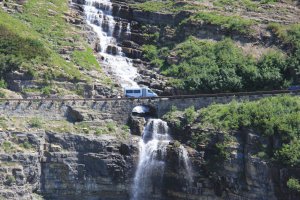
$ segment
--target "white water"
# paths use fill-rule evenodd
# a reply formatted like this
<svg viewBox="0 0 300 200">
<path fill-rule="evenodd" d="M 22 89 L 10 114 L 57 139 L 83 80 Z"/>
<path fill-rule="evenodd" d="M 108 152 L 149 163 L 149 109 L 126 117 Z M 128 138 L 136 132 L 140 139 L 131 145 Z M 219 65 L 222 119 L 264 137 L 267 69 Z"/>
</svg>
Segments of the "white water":
<svg viewBox="0 0 300 200">
<path fill-rule="evenodd" d="M 146 125 L 143 134 L 143 138 L 139 141 L 140 149 L 139 162 L 135 176 L 133 188 L 132 193 L 132 200 L 141 200 L 153 195 L 154 194 L 159 192 L 160 185 L 162 181 L 165 165 L 166 148 L 169 143 L 171 139 L 168 133 L 169 129 L 166 122 L 159 119 L 150 119 Z"/>
<path fill-rule="evenodd" d="M 192 185 L 193 181 L 193 172 L 192 167 L 188 154 L 187 150 L 183 147 L 185 146 L 180 145 L 179 150 L 180 148 L 180 159 L 178 160 L 183 161 L 185 172 L 186 170 L 186 176 L 187 186 L 189 189 Z"/>
<path fill-rule="evenodd" d="M 122 87 L 138 87 L 138 84 L 134 80 L 137 76 L 137 68 L 133 67 L 132 60 L 126 57 L 122 51 L 122 48 L 117 45 L 117 39 L 113 36 L 121 37 L 122 25 L 117 23 L 112 15 L 112 4 L 110 0 L 86 0 L 84 8 L 87 22 L 93 29 L 97 34 L 100 40 L 100 45 L 101 49 L 99 54 L 103 59 L 103 64 L 108 66 L 116 79 L 120 83 Z M 125 31 L 126 35 L 128 36 L 131 34 L 129 22 Z M 113 54 L 111 49 L 115 49 L 114 50 Z M 119 26 L 119 29 L 115 28 Z"/>
<path fill-rule="evenodd" d="M 172 139 L 169 134 L 169 128 L 166 122 L 160 119 L 150 119 L 147 123 L 144 129 L 143 136 L 139 143 L 140 150 L 139 161 L 137 169 L 134 180 L 134 184 L 132 190 L 132 196 L 131 200 L 143 200 L 155 196 L 160 197 L 160 190 L 163 180 L 162 180 L 165 168 L 166 152 L 168 145 Z M 179 162 L 183 162 L 185 173 L 187 176 L 186 180 L 187 182 L 187 186 L 191 186 L 193 180 L 192 173 L 192 169 L 186 149 L 181 145 L 179 149 Z"/>
</svg>

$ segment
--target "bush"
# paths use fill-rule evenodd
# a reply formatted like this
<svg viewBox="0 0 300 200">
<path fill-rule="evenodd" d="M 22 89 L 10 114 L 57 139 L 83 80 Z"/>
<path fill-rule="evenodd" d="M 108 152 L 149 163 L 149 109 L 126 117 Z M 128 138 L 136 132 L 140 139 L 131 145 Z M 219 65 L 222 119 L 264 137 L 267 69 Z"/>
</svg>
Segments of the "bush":
<svg viewBox="0 0 300 200">
<path fill-rule="evenodd" d="M 253 130 L 262 137 L 280 141 L 284 145 L 273 147 L 275 146 L 268 146 L 258 149 L 257 156 L 263 159 L 271 159 L 287 166 L 297 167 L 300 166 L 300 109 L 300 100 L 298 97 L 290 96 L 281 96 L 277 97 L 271 97 L 260 99 L 259 101 L 243 102 L 232 101 L 230 104 L 219 104 L 211 105 L 196 112 L 192 106 L 183 112 L 177 111 L 169 112 L 163 118 L 175 127 L 177 132 L 182 132 L 185 130 L 187 123 L 194 127 L 199 127 L 200 130 L 193 132 L 189 138 L 192 145 L 196 148 L 199 143 L 203 144 L 207 144 L 213 140 L 214 136 L 212 135 L 215 131 L 224 133 L 220 138 L 224 137 L 226 139 L 216 142 L 221 144 L 219 144 L 215 147 L 220 158 L 226 158 L 227 143 L 228 145 L 231 140 L 230 133 L 234 130 L 242 130 L 249 129 Z M 207 128 L 213 130 L 208 133 L 201 130 L 207 130 Z"/>
<path fill-rule="evenodd" d="M 288 144 L 284 144 L 282 148 L 276 152 L 275 156 L 277 160 L 278 161 L 286 165 L 294 167 L 295 166 L 299 166 L 300 164 L 300 141 L 298 140 L 294 141 L 292 141 L 292 142 Z"/>
<path fill-rule="evenodd" d="M 266 53 L 257 61 L 252 57 L 244 55 L 243 50 L 235 46 L 232 40 L 226 39 L 215 43 L 208 41 L 199 40 L 193 37 L 190 37 L 184 42 L 176 46 L 172 51 L 172 55 L 176 55 L 178 63 L 161 68 L 164 75 L 173 77 L 169 83 L 171 85 L 179 89 L 197 93 L 228 92 L 279 89 L 287 86 L 291 78 L 289 70 L 287 67 L 286 57 L 279 51 L 271 51 Z"/>
<path fill-rule="evenodd" d="M 109 132 L 115 132 L 117 128 L 115 123 L 113 122 L 109 122 L 106 124 L 106 128 L 107 128 Z"/>
<path fill-rule="evenodd" d="M 157 58 L 158 56 L 158 50 L 156 46 L 152 45 L 143 45 L 142 48 L 144 58 L 148 59 L 150 61 Z"/>
<path fill-rule="evenodd" d="M 41 89 L 42 93 L 42 94 L 46 95 L 50 95 L 51 93 L 51 86 L 46 86 Z"/>
<path fill-rule="evenodd" d="M 154 67 L 158 67 L 159 68 L 163 66 L 164 62 L 160 57 L 159 54 L 160 54 L 160 50 L 158 50 L 156 46 L 152 45 L 143 45 L 142 49 L 144 58 L 146 58 Z M 166 49 L 162 49 L 162 50 L 165 54 Z"/>
<path fill-rule="evenodd" d="M 7 83 L 2 79 L 0 79 L 0 88 L 7 88 Z"/>
<path fill-rule="evenodd" d="M 195 110 L 194 106 L 192 106 L 184 110 L 184 116 L 186 120 L 187 124 L 191 124 L 197 117 L 197 112 Z"/>
<path fill-rule="evenodd" d="M 31 149 L 32 148 L 32 144 L 31 144 L 27 141 L 26 141 L 19 146 L 23 147 L 25 149 Z"/>
<path fill-rule="evenodd" d="M 291 190 L 295 191 L 300 192 L 300 185 L 299 180 L 294 178 L 290 178 L 287 182 L 287 187 Z"/>
<path fill-rule="evenodd" d="M 104 130 L 99 128 L 97 128 L 94 133 L 94 134 L 98 136 L 104 134 Z"/>
<path fill-rule="evenodd" d="M 39 118 L 33 118 L 29 120 L 29 123 L 30 127 L 35 128 L 42 128 L 43 123 L 42 122 Z"/>
</svg>

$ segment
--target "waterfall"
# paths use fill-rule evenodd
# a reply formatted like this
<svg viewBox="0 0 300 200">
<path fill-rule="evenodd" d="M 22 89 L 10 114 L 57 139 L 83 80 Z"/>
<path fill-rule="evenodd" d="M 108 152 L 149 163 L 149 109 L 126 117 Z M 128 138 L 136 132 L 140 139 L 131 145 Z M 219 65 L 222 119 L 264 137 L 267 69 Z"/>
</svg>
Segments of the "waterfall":
<svg viewBox="0 0 300 200">
<path fill-rule="evenodd" d="M 114 77 L 118 80 L 122 87 L 138 87 L 138 84 L 134 80 L 137 76 L 137 69 L 133 65 L 131 59 L 126 57 L 122 51 L 122 47 L 118 46 L 117 39 L 122 36 L 122 22 L 116 22 L 112 14 L 112 4 L 110 0 L 85 0 L 84 12 L 86 16 L 87 22 L 93 29 L 98 36 L 100 40 L 100 50 L 99 54 L 103 61 L 102 64 L 107 66 L 112 73 Z M 130 29 L 130 25 L 128 22 L 127 28 L 124 32 L 124 37 L 129 37 L 131 33 Z"/>
<path fill-rule="evenodd" d="M 160 119 L 149 119 L 144 129 L 143 135 L 139 143 L 140 150 L 139 161 L 135 175 L 134 179 L 134 183 L 132 189 L 132 196 L 131 200 L 161 199 L 160 189 L 162 185 L 165 168 L 165 163 L 167 151 L 167 147 L 172 139 L 169 134 L 169 128 L 166 122 Z M 184 163 L 184 169 L 186 169 L 188 186 L 192 183 L 192 170 L 186 149 L 181 145 L 179 149 L 179 161 Z"/>
<path fill-rule="evenodd" d="M 188 154 L 187 150 L 185 149 L 183 145 L 180 145 L 179 150 L 180 148 L 180 157 L 179 161 L 183 161 L 185 171 L 186 179 L 186 183 L 188 192 L 190 192 L 189 189 L 190 191 L 192 186 L 193 180 L 193 172 L 192 167 Z"/>
<path fill-rule="evenodd" d="M 154 194 L 158 193 L 161 185 L 165 166 L 166 147 L 169 143 L 171 139 L 168 133 L 169 129 L 166 122 L 159 119 L 150 119 L 146 125 L 143 134 L 143 136 L 139 143 L 140 147 L 140 151 L 138 167 L 135 175 L 133 188 L 132 195 L 132 200 L 139 200 L 146 199 Z"/>
</svg>

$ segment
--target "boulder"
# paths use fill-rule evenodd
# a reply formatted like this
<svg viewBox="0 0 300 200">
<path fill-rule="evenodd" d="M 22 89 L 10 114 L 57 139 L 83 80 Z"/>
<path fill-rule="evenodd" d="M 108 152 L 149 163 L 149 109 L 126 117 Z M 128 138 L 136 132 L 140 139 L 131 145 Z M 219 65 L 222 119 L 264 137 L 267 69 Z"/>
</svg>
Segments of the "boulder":
<svg viewBox="0 0 300 200">
<path fill-rule="evenodd" d="M 144 126 L 146 122 L 145 118 L 143 117 L 131 116 L 129 120 L 130 127 L 131 133 L 132 134 L 140 136 L 142 136 L 143 130 L 144 130 Z"/>
</svg>

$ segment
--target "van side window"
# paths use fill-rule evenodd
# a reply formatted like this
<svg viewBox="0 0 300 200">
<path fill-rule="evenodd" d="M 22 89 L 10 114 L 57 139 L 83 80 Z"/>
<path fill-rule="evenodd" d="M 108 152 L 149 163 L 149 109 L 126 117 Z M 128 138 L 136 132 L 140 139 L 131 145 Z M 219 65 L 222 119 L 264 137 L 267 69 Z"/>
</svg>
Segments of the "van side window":
<svg viewBox="0 0 300 200">
<path fill-rule="evenodd" d="M 133 90 L 126 90 L 126 93 L 130 94 L 128 93 L 133 93 Z"/>
<path fill-rule="evenodd" d="M 140 90 L 134 90 L 134 93 L 140 93 Z"/>
</svg>

